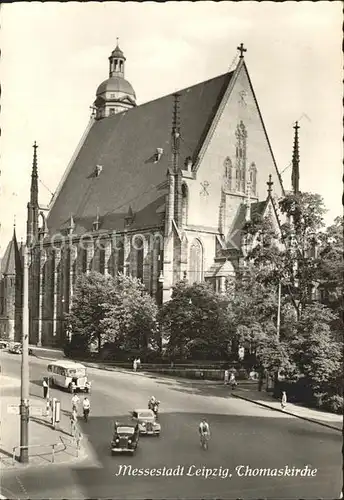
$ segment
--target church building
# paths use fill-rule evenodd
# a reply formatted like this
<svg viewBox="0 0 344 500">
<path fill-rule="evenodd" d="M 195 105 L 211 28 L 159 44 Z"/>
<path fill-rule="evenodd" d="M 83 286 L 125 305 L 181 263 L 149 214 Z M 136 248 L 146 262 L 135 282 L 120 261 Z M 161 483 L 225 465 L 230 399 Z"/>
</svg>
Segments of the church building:
<svg viewBox="0 0 344 500">
<path fill-rule="evenodd" d="M 190 283 L 206 280 L 219 292 L 224 291 L 227 278 L 234 278 L 243 261 L 245 250 L 241 229 L 254 213 L 264 214 L 270 211 L 278 219 L 273 198 L 280 198 L 284 193 L 282 183 L 244 59 L 245 48 L 240 44 L 238 63 L 235 70 L 138 106 L 133 86 L 125 79 L 126 58 L 118 45 L 109 57 L 109 77 L 98 87 L 89 124 L 48 207 L 41 207 L 38 200 L 38 155 L 35 143 L 27 230 L 31 247 L 30 282 L 30 342 L 39 345 L 63 345 L 68 331 L 63 315 L 70 310 L 77 276 L 92 270 L 111 275 L 121 272 L 141 279 L 149 293 L 161 304 L 169 300 L 173 286 L 181 279 L 188 279 Z"/>
</svg>

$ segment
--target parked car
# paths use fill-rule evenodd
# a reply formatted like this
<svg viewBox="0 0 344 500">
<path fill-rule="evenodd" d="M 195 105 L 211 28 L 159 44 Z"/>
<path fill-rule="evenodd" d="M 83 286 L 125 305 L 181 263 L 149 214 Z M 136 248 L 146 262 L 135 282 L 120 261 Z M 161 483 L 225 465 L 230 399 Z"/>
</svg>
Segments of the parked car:
<svg viewBox="0 0 344 500">
<path fill-rule="evenodd" d="M 156 420 L 155 414 L 152 410 L 148 409 L 137 409 L 131 412 L 133 421 L 138 424 L 139 432 L 142 435 L 153 435 L 159 437 L 161 430 L 161 426 Z"/>
<path fill-rule="evenodd" d="M 7 341 L 5 341 L 1 340 L 0 343 L 0 350 L 5 349 L 7 349 L 9 344 Z"/>
<path fill-rule="evenodd" d="M 137 449 L 138 444 L 139 440 L 139 427 L 137 423 L 129 422 L 116 423 L 116 425 L 111 443 L 111 454 L 113 455 L 117 453 L 127 452 L 128 453 L 134 454 Z"/>
<path fill-rule="evenodd" d="M 22 354 L 22 344 L 18 342 L 17 342 L 10 345 L 8 350 L 10 353 L 21 354 Z M 33 355 L 33 352 L 31 348 L 28 349 L 28 354 L 31 355 Z"/>
<path fill-rule="evenodd" d="M 9 348 L 9 352 L 12 353 L 17 354 L 21 354 L 22 352 L 22 348 L 21 343 L 17 342 L 13 342 L 15 343 L 10 344 Z"/>
</svg>

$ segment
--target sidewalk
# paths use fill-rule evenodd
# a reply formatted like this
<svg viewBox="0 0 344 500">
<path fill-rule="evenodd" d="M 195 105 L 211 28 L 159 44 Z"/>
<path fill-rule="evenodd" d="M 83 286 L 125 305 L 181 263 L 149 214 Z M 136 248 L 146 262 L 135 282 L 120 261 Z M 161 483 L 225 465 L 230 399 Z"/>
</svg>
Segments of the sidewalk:
<svg viewBox="0 0 344 500">
<path fill-rule="evenodd" d="M 75 441 L 70 434 L 70 428 L 69 415 L 62 411 L 61 414 L 61 421 L 57 424 L 56 429 L 52 428 L 50 418 L 46 416 L 46 405 L 43 399 L 32 397 L 30 399 L 29 444 L 29 464 L 21 464 L 17 459 L 13 460 L 14 447 L 18 446 L 20 442 L 20 418 L 19 411 L 20 397 L 18 393 L 18 396 L 11 396 L 1 395 L 0 404 L 0 467 L 2 471 L 17 468 L 64 464 L 84 460 L 88 456 L 87 445 L 82 438 L 80 444 L 80 449 L 77 448 Z M 18 383 L 17 379 L 12 379 L 12 388 Z M 17 458 L 20 453 L 19 448 L 15 448 L 15 455 Z M 6 377 L 8 385 L 10 382 L 10 377 Z"/>
<path fill-rule="evenodd" d="M 270 394 L 265 391 L 260 391 L 250 388 L 240 387 L 240 386 L 234 391 L 232 391 L 232 396 L 238 398 L 249 401 L 261 406 L 270 408 L 273 410 L 281 412 L 302 419 L 334 429 L 342 432 L 343 426 L 343 416 L 306 407 L 299 404 L 294 404 L 288 403 L 284 410 L 281 409 L 281 402 L 273 398 Z"/>
</svg>

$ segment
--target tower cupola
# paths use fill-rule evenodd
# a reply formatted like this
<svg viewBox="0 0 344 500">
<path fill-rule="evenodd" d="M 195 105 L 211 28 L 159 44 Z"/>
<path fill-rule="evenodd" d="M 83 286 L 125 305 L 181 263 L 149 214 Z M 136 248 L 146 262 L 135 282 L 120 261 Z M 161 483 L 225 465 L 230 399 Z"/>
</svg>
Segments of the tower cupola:
<svg viewBox="0 0 344 500">
<path fill-rule="evenodd" d="M 124 78 L 125 70 L 125 63 L 126 59 L 118 44 L 118 38 L 116 47 L 112 52 L 109 58 L 109 78 L 101 83 L 96 92 L 96 99 L 94 103 L 94 107 L 96 111 L 96 119 L 101 119 L 124 111 L 136 106 L 136 96 L 133 88 L 129 82 Z"/>
<path fill-rule="evenodd" d="M 109 70 L 109 76 L 110 78 L 114 76 L 120 76 L 124 79 L 124 68 L 126 59 L 121 49 L 119 48 L 118 43 L 118 38 L 117 40 L 117 45 L 116 47 L 111 54 L 109 58 L 110 65 Z"/>
</svg>

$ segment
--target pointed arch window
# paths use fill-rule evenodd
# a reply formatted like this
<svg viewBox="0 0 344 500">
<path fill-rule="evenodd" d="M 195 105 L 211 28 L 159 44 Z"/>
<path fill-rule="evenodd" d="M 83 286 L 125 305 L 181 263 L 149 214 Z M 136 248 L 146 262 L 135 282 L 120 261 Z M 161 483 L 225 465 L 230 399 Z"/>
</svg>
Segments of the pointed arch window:
<svg viewBox="0 0 344 500">
<path fill-rule="evenodd" d="M 237 126 L 236 133 L 236 169 L 236 189 L 241 192 L 245 192 L 246 176 L 246 165 L 247 143 L 247 133 L 246 128 L 242 120 Z"/>
<path fill-rule="evenodd" d="M 185 225 L 187 224 L 188 215 L 188 211 L 189 195 L 187 184 L 183 183 L 181 188 L 182 194 L 182 224 Z"/>
<path fill-rule="evenodd" d="M 256 195 L 257 189 L 257 170 L 256 166 L 254 162 L 252 162 L 250 166 L 249 177 L 250 178 L 251 192 L 254 195 Z"/>
<path fill-rule="evenodd" d="M 140 237 L 135 237 L 133 241 L 134 250 L 136 253 L 136 277 L 142 281 L 143 283 L 143 278 L 144 256 L 144 242 L 142 238 Z"/>
<path fill-rule="evenodd" d="M 233 188 L 232 183 L 232 168 L 233 168 L 231 159 L 229 158 L 231 157 L 226 157 L 224 164 L 224 184 L 226 189 L 230 190 Z"/>
<path fill-rule="evenodd" d="M 117 273 L 123 273 L 124 269 L 124 246 L 123 241 L 121 241 L 117 243 L 116 255 L 117 265 Z"/>
<path fill-rule="evenodd" d="M 190 247 L 189 266 L 189 280 L 191 284 L 197 282 L 201 282 L 203 278 L 203 248 L 200 241 L 198 239 L 194 239 Z"/>
</svg>

